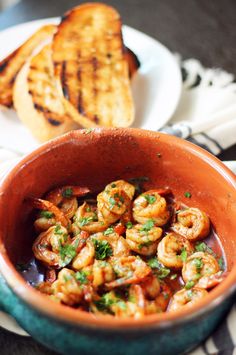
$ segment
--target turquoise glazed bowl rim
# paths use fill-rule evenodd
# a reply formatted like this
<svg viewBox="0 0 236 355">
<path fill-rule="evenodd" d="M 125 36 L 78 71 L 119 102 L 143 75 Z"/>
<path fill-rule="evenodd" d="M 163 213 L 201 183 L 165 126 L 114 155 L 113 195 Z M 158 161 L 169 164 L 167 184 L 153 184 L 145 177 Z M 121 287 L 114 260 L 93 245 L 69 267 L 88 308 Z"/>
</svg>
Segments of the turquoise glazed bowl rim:
<svg viewBox="0 0 236 355">
<path fill-rule="evenodd" d="M 222 301 L 230 296 L 236 290 L 236 266 L 235 264 L 224 281 L 214 289 L 204 298 L 194 305 L 190 307 L 186 307 L 174 312 L 150 315 L 140 319 L 134 319 L 118 318 L 108 315 L 102 315 L 96 316 L 90 313 L 70 308 L 54 302 L 27 284 L 10 260 L 5 249 L 2 235 L 0 235 L 0 269 L 2 275 L 15 294 L 27 304 L 38 311 L 43 315 L 68 323 L 81 326 L 110 329 L 131 329 L 157 327 L 167 327 L 183 323 L 193 318 L 209 312 L 218 306 Z M 236 190 L 236 177 L 223 163 L 206 151 L 193 144 L 178 138 L 157 132 L 131 128 L 98 128 L 91 130 L 83 130 L 73 131 L 62 136 L 54 139 L 42 145 L 24 158 L 6 175 L 1 183 L 0 190 L 0 198 L 4 191 L 10 184 L 16 173 L 24 166 L 36 159 L 40 159 L 42 154 L 53 147 L 57 147 L 65 143 L 72 142 L 85 135 L 91 140 L 96 135 L 131 135 L 137 137 L 143 136 L 147 139 L 151 139 L 155 138 L 164 140 L 168 144 L 185 150 L 188 154 L 196 156 L 212 166 L 228 183 L 232 185 L 232 189 Z"/>
</svg>

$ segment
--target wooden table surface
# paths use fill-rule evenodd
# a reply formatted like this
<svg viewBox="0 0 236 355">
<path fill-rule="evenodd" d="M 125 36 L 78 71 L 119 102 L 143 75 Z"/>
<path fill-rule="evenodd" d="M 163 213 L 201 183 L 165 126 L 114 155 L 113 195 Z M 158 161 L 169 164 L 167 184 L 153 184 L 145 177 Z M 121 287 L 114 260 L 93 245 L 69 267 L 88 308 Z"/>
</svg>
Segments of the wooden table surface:
<svg viewBox="0 0 236 355">
<path fill-rule="evenodd" d="M 210 67 L 220 67 L 236 75 L 236 37 L 235 24 L 236 4 L 235 0 L 217 0 L 211 1 L 199 0 L 112 0 L 106 2 L 117 8 L 121 14 L 124 23 L 142 31 L 154 37 L 168 47 L 171 51 L 180 53 L 185 58 L 196 58 L 200 60 L 203 65 Z M 0 30 L 19 23 L 36 19 L 63 15 L 66 10 L 82 2 L 77 0 L 22 0 L 20 3 L 0 13 Z M 14 335 L 0 328 L 0 355 L 36 355 L 43 354 L 47 355 L 55 353 L 40 345 L 30 338 L 26 338 Z M 236 159 L 236 144 L 218 157 L 223 160 L 231 160 Z"/>
</svg>

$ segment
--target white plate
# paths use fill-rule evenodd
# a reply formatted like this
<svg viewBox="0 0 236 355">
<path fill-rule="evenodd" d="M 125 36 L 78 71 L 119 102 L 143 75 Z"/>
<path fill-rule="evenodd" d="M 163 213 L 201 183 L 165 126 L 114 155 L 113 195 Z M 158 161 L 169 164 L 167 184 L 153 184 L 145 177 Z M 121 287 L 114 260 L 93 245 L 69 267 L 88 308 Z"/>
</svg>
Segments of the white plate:
<svg viewBox="0 0 236 355">
<path fill-rule="evenodd" d="M 133 126 L 147 129 L 156 130 L 163 126 L 170 118 L 176 109 L 180 97 L 182 85 L 180 70 L 176 60 L 167 48 L 157 41 L 141 32 L 124 25 L 123 30 L 124 42 L 137 56 L 141 63 L 140 69 L 132 81 L 132 88 L 136 110 L 136 114 L 135 121 Z M 26 127 L 22 125 L 17 116 L 11 109 L 4 111 L 0 111 L 0 146 L 18 153 L 27 153 L 38 146 L 37 142 L 32 136 Z M 15 26 L 0 32 L 0 59 L 3 58 L 28 38 L 33 32 L 46 23 L 58 23 L 59 18 L 51 18 L 47 19 L 34 21 Z"/>
</svg>

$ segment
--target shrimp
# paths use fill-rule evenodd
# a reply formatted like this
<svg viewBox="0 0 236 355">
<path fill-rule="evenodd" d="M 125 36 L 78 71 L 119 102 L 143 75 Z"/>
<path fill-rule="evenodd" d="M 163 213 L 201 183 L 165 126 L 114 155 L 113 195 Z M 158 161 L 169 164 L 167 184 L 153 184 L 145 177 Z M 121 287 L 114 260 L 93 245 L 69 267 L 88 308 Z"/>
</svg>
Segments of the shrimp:
<svg viewBox="0 0 236 355">
<path fill-rule="evenodd" d="M 36 239 L 33 244 L 32 248 L 34 255 L 37 259 L 41 261 L 47 266 L 54 267 L 58 268 L 61 265 L 62 259 L 60 255 L 60 248 L 70 240 L 67 230 L 65 227 L 58 225 L 51 227 L 46 231 L 41 233 Z"/>
<path fill-rule="evenodd" d="M 77 210 L 74 217 L 74 222 L 72 226 L 72 228 L 78 227 L 78 228 L 88 232 L 90 233 L 94 233 L 101 232 L 105 230 L 106 230 L 109 225 L 102 221 L 99 221 L 98 218 L 97 213 L 97 209 L 95 205 L 90 205 L 86 202 L 84 202 Z"/>
<path fill-rule="evenodd" d="M 115 222 L 121 218 L 121 216 L 125 214 L 125 220 L 129 219 L 131 202 L 134 195 L 135 190 L 134 186 L 128 183 L 123 180 L 118 180 L 106 186 L 104 190 L 97 196 L 98 216 L 99 220 L 109 224 L 111 224 Z"/>
<path fill-rule="evenodd" d="M 97 240 L 98 241 L 105 241 L 111 246 L 112 252 L 113 257 L 118 258 L 124 256 L 129 256 L 130 254 L 130 249 L 126 239 L 114 232 L 108 235 L 104 235 L 103 233 L 97 233 L 90 236 L 91 240 L 93 241 Z"/>
<path fill-rule="evenodd" d="M 188 208 L 185 210 L 183 210 L 177 213 L 177 222 L 172 225 L 172 230 L 190 240 L 191 241 L 196 241 L 204 238 L 209 234 L 210 228 L 210 222 L 208 217 L 204 212 L 197 208 Z"/>
<path fill-rule="evenodd" d="M 150 190 L 140 195 L 134 200 L 133 207 L 133 218 L 138 222 L 143 224 L 149 220 L 152 219 L 157 226 L 161 226 L 165 225 L 168 221 L 170 216 L 170 212 L 168 210 L 166 201 L 164 197 L 161 197 L 157 190 Z"/>
<path fill-rule="evenodd" d="M 146 301 L 145 310 L 145 314 L 161 313 L 166 311 L 167 308 L 172 295 L 172 293 L 169 286 L 163 282 L 162 282 L 158 293 L 154 299 L 147 301 L 149 300 Z"/>
<path fill-rule="evenodd" d="M 112 266 L 109 262 L 101 260 L 95 260 L 92 271 L 93 277 L 93 286 L 96 288 L 101 285 L 107 282 L 113 281 L 115 278 L 115 274 Z"/>
<path fill-rule="evenodd" d="M 70 226 L 70 222 L 69 218 L 67 218 L 61 210 L 51 202 L 49 201 L 37 198 L 30 198 L 29 200 L 33 207 L 38 209 L 52 213 L 53 217 L 54 217 L 56 222 L 59 223 L 61 223 L 62 226 L 66 227 Z M 40 226 L 38 222 L 36 224 L 36 228 L 39 228 L 40 230 Z M 43 224 L 42 226 L 43 228 L 41 229 L 44 229 Z"/>
<path fill-rule="evenodd" d="M 53 283 L 51 287 L 54 295 L 63 303 L 71 306 L 80 303 L 83 298 L 84 294 L 83 289 L 79 286 L 81 286 L 77 280 L 76 279 L 74 271 L 71 270 L 66 268 L 63 268 L 58 274 L 58 279 Z"/>
<path fill-rule="evenodd" d="M 146 228 L 146 227 L 140 224 L 136 224 L 135 226 L 126 230 L 126 240 L 131 250 L 136 252 L 136 253 L 148 256 L 156 253 L 158 242 L 162 234 L 162 229 L 158 227 L 154 226 L 150 226 L 150 228 Z"/>
<path fill-rule="evenodd" d="M 109 289 L 125 285 L 127 285 L 139 282 L 143 280 L 151 273 L 151 269 L 141 258 L 134 256 L 129 256 L 125 257 L 121 257 L 118 259 L 113 258 L 113 266 L 115 273 L 120 277 L 114 281 L 109 282 L 105 284 L 106 288 Z"/>
<path fill-rule="evenodd" d="M 191 244 L 188 240 L 181 236 L 174 233 L 168 233 L 160 242 L 158 246 L 158 258 L 161 263 L 165 266 L 171 268 L 179 269 L 182 268 L 184 259 L 193 252 L 193 248 Z"/>
<path fill-rule="evenodd" d="M 197 287 L 200 287 L 198 280 L 199 280 L 199 282 L 202 277 L 208 277 L 217 273 L 221 270 L 218 263 L 216 259 L 211 255 L 207 253 L 201 252 L 196 252 L 189 257 L 188 257 L 186 261 L 183 266 L 182 272 L 182 276 L 185 283 L 190 281 L 195 283 Z"/>
<path fill-rule="evenodd" d="M 208 293 L 206 290 L 200 288 L 194 287 L 191 290 L 183 289 L 175 293 L 172 299 L 168 308 L 169 313 L 170 312 L 175 311 L 185 306 L 187 306 L 185 307 L 191 306 L 196 303 L 201 299 L 205 297 Z"/>
<path fill-rule="evenodd" d="M 208 276 L 204 276 L 199 279 L 196 285 L 197 287 L 205 289 L 210 289 L 216 286 L 222 282 L 225 278 L 226 276 L 227 275 L 222 273 L 224 272 L 220 271 L 216 273 Z"/>
<path fill-rule="evenodd" d="M 95 255 L 95 248 L 93 242 L 89 240 L 87 240 L 85 245 L 75 257 L 73 260 L 72 265 L 73 269 L 78 270 L 80 270 L 89 265 L 93 264 L 94 259 Z"/>
<path fill-rule="evenodd" d="M 140 285 L 143 291 L 146 298 L 149 299 L 153 300 L 154 299 L 158 296 L 161 290 L 160 282 L 156 276 L 151 274 L 145 280 L 140 283 Z"/>
</svg>

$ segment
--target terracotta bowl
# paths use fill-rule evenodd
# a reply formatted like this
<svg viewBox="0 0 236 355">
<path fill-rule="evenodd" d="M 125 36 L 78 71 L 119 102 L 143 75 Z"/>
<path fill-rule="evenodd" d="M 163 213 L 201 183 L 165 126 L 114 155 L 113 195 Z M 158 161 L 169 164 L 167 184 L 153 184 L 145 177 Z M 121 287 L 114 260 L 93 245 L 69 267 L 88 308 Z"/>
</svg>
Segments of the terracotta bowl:
<svg viewBox="0 0 236 355">
<path fill-rule="evenodd" d="M 236 211 L 236 178 L 220 161 L 195 145 L 171 136 L 137 129 L 96 129 L 75 131 L 47 143 L 26 157 L 6 176 L 0 187 L 0 269 L 2 275 L 0 285 L 0 302 L 2 309 L 11 314 L 28 333 L 47 346 L 62 353 L 105 354 L 172 354 L 190 350 L 208 336 L 223 317 L 231 305 L 236 283 Z M 27 197 L 40 197 L 47 191 L 60 185 L 71 184 L 85 185 L 95 191 L 101 190 L 108 182 L 118 179 L 127 179 L 141 176 L 149 177 L 149 188 L 164 186 L 170 186 L 177 199 L 192 206 L 201 208 L 209 215 L 215 229 L 219 236 L 225 252 L 229 274 L 224 282 L 210 292 L 208 296 L 191 308 L 184 307 L 178 312 L 151 315 L 139 320 L 114 318 L 106 315 L 99 317 L 55 303 L 29 286 L 17 271 L 14 265 L 31 255 L 32 231 L 31 209 L 25 201 Z M 187 190 L 191 192 L 191 199 L 186 199 L 184 194 Z"/>
</svg>

